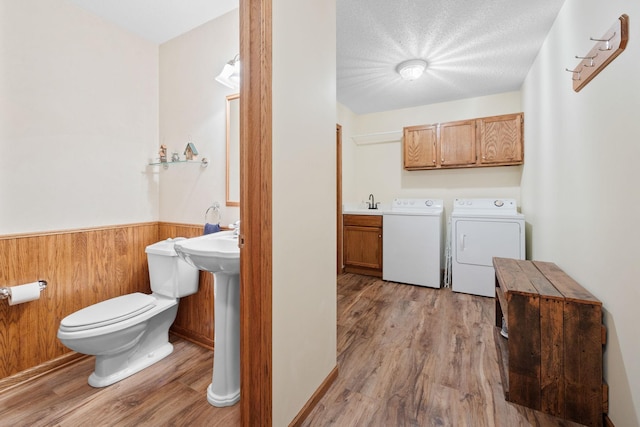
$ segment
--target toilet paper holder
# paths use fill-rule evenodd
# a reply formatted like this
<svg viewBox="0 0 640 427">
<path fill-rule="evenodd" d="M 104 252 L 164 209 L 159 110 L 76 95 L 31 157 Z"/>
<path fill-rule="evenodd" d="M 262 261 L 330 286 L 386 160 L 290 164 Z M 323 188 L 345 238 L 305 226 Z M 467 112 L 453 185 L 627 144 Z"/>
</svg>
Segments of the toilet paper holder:
<svg viewBox="0 0 640 427">
<path fill-rule="evenodd" d="M 9 287 L 0 287 L 0 299 L 8 299 L 11 294 L 11 288 Z M 47 287 L 47 281 L 45 280 L 38 280 L 39 287 L 41 292 Z"/>
</svg>

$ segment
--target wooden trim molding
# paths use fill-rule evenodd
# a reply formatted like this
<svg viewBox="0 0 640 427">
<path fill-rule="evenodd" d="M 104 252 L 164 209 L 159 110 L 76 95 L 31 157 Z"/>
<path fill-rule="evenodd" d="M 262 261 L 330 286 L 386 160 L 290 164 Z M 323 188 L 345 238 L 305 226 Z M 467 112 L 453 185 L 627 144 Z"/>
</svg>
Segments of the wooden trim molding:
<svg viewBox="0 0 640 427">
<path fill-rule="evenodd" d="M 337 196 L 336 206 L 337 212 L 336 220 L 337 224 L 337 276 L 343 272 L 343 224 L 342 203 L 343 205 L 342 196 L 342 126 L 338 123 L 336 126 L 336 166 L 337 174 L 336 178 L 337 186 L 336 192 Z"/>
<path fill-rule="evenodd" d="M 289 425 L 289 427 L 300 427 L 304 421 L 320 400 L 326 393 L 329 388 L 334 382 L 338 376 L 338 366 L 336 365 L 318 388 Z"/>
<path fill-rule="evenodd" d="M 91 356 L 73 352 L 69 352 L 50 361 L 46 362 L 34 367 L 17 373 L 11 376 L 0 379 L 0 394 L 14 388 L 22 385 L 29 381 L 36 379 L 46 374 L 48 374 Z"/>
<path fill-rule="evenodd" d="M 272 94 L 271 90 L 272 70 L 272 0 L 240 0 L 240 56 L 242 63 L 240 97 L 240 122 L 241 192 L 240 197 L 241 239 L 241 308 L 240 312 L 241 330 L 241 425 L 247 427 L 257 426 L 272 427 L 272 222 Z"/>
</svg>

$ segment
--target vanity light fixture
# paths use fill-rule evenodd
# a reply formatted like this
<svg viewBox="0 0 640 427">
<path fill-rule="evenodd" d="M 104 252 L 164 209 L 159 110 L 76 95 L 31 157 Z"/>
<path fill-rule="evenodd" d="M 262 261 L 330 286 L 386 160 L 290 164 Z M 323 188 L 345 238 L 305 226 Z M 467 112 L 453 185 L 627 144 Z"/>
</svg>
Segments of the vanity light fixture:
<svg viewBox="0 0 640 427">
<path fill-rule="evenodd" d="M 230 88 L 235 89 L 239 89 L 240 77 L 240 66 L 239 53 L 233 59 L 226 63 L 223 69 L 220 74 L 216 76 L 215 80 L 224 85 Z"/>
<path fill-rule="evenodd" d="M 419 59 L 411 59 L 413 60 L 408 60 L 401 63 L 396 67 L 396 70 L 404 80 L 414 80 L 420 77 L 424 72 L 427 66 L 427 62 L 423 60 Z"/>
</svg>

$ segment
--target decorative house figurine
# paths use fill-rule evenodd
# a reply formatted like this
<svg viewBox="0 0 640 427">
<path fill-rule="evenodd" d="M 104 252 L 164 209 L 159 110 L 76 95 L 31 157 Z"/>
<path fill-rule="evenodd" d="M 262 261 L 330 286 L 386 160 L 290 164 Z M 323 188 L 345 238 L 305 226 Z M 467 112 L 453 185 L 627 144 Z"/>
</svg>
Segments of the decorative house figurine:
<svg viewBox="0 0 640 427">
<path fill-rule="evenodd" d="M 167 148 L 165 144 L 161 144 L 159 154 L 160 158 L 160 162 L 167 162 Z"/>
<path fill-rule="evenodd" d="M 189 142 L 186 147 L 184 153 L 186 160 L 194 160 L 196 156 L 197 158 L 198 153 L 197 149 L 193 143 Z"/>
</svg>

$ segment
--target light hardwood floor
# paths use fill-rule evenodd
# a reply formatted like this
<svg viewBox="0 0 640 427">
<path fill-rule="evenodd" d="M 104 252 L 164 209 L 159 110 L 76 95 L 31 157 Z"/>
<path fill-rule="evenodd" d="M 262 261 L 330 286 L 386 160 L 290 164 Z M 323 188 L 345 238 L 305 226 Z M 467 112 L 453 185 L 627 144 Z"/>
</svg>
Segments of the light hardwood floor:
<svg viewBox="0 0 640 427">
<path fill-rule="evenodd" d="M 370 427 L 417 426 L 506 426 L 579 426 L 505 401 L 502 389 L 493 337 L 494 304 L 492 299 L 455 293 L 447 289 L 433 289 L 397 284 L 366 276 L 347 274 L 338 277 L 338 356 L 339 376 L 304 422 L 302 426 L 363 426 Z M 107 388 L 95 389 L 87 385 L 87 378 L 93 368 L 93 359 L 89 358 L 0 395 L 0 426 L 238 426 L 240 421 L 239 405 L 223 409 L 211 407 L 206 400 L 206 388 L 210 382 L 212 352 L 178 338 L 172 338 L 175 348 L 174 353 L 154 366 Z"/>
<path fill-rule="evenodd" d="M 62 426 L 66 427 L 87 426 L 96 427 L 101 426 L 240 426 L 239 404 L 228 408 L 215 408 L 206 401 L 206 389 L 211 381 L 213 352 L 181 339 L 172 337 L 174 352 L 163 360 L 131 377 L 105 388 L 96 389 L 89 386 L 86 382 L 94 367 L 94 358 L 88 358 L 23 385 L 16 390 L 10 390 L 0 395 L 0 426 Z"/>
<path fill-rule="evenodd" d="M 434 289 L 393 283 L 365 276 L 346 274 L 338 278 L 338 358 L 339 376 L 304 422 L 303 426 L 506 426 L 579 426 L 574 423 L 561 420 L 505 401 L 499 372 L 493 333 L 494 315 L 494 299 L 455 293 L 447 289 Z"/>
</svg>

